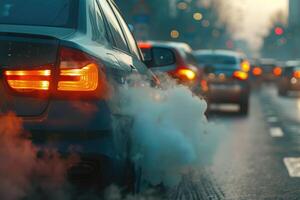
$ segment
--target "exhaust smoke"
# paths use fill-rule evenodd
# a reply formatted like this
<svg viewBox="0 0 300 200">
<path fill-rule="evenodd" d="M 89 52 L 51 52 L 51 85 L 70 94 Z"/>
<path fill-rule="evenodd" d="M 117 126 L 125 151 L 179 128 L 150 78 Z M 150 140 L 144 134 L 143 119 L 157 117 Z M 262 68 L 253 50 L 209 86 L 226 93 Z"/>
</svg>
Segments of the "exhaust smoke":
<svg viewBox="0 0 300 200">
<path fill-rule="evenodd" d="M 207 105 L 205 101 L 192 93 L 188 88 L 182 85 L 178 85 L 169 79 L 166 79 L 163 84 L 164 89 L 153 88 L 139 76 L 134 76 L 130 78 L 129 82 L 139 84 L 126 85 L 120 89 L 119 95 L 116 95 L 117 102 L 123 115 L 130 116 L 133 120 L 133 124 L 130 131 L 132 147 L 131 155 L 136 165 L 142 168 L 143 179 L 151 184 L 156 185 L 163 183 L 168 186 L 173 186 L 179 182 L 183 173 L 199 163 L 200 155 L 199 145 L 203 134 L 210 130 L 210 126 L 205 115 Z"/>
<path fill-rule="evenodd" d="M 68 166 L 75 163 L 77 159 L 73 156 L 66 160 L 61 159 L 58 153 L 50 149 L 44 152 L 41 158 L 36 157 L 39 149 L 35 147 L 24 133 L 22 126 L 22 120 L 12 113 L 9 113 L 0 117 L 0 195 L 0 199 L 10 200 L 27 199 L 43 199 L 47 196 L 47 199 L 67 199 L 68 197 L 66 190 L 68 186 L 65 177 Z"/>
</svg>

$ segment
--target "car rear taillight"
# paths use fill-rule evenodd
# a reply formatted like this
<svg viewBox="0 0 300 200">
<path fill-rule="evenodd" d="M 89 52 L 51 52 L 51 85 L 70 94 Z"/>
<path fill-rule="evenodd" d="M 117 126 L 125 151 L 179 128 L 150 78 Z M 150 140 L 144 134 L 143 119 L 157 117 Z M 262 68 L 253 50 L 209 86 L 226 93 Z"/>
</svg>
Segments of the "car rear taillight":
<svg viewBox="0 0 300 200">
<path fill-rule="evenodd" d="M 249 72 L 251 68 L 250 63 L 248 60 L 245 60 L 241 62 L 241 67 L 242 71 L 247 72 Z"/>
<path fill-rule="evenodd" d="M 247 80 L 248 78 L 248 73 L 247 73 L 243 71 L 236 71 L 233 73 L 233 77 L 239 80 Z"/>
<path fill-rule="evenodd" d="M 175 75 L 178 78 L 182 80 L 185 80 L 192 81 L 196 79 L 197 75 L 193 70 L 186 68 L 180 68 L 176 70 Z"/>
<path fill-rule="evenodd" d="M 259 67 L 254 67 L 252 71 L 253 75 L 256 76 L 261 76 L 263 72 L 263 70 Z"/>
<path fill-rule="evenodd" d="M 280 67 L 275 67 L 273 70 L 273 74 L 276 76 L 281 76 L 282 72 L 282 68 Z"/>
<path fill-rule="evenodd" d="M 74 49 L 65 47 L 61 47 L 60 50 L 59 66 L 58 75 L 57 90 L 56 94 L 70 97 L 74 96 L 78 97 L 89 96 L 102 97 L 107 96 L 108 89 L 108 85 L 105 74 L 103 70 L 103 66 L 92 57 L 84 52 Z"/>
<path fill-rule="evenodd" d="M 88 91 L 95 91 L 98 86 L 99 77 L 98 66 L 94 59 L 93 59 L 79 50 L 72 49 L 63 47 L 60 51 L 60 56 L 59 75 L 58 86 L 57 91 L 77 91 L 81 92 Z"/>
<path fill-rule="evenodd" d="M 152 47 L 153 46 L 149 43 L 145 42 L 138 42 L 138 45 L 140 49 L 151 49 Z"/>
<path fill-rule="evenodd" d="M 201 87 L 204 92 L 208 91 L 209 87 L 208 89 L 208 84 L 206 80 L 201 80 L 200 85 L 201 83 Z"/>
<path fill-rule="evenodd" d="M 300 71 L 296 71 L 293 73 L 293 77 L 299 79 L 300 77 Z"/>
<path fill-rule="evenodd" d="M 96 64 L 92 63 L 85 66 L 80 69 L 67 69 L 61 68 L 60 71 L 58 86 L 57 90 L 62 91 L 94 91 L 97 89 L 98 85 L 98 67 Z"/>
<path fill-rule="evenodd" d="M 7 84 L 11 89 L 19 93 L 23 93 L 29 95 L 42 92 L 47 94 L 51 94 L 56 97 L 69 98 L 83 98 L 88 97 L 103 98 L 108 97 L 108 85 L 102 64 L 89 55 L 79 50 L 65 47 L 61 47 L 59 50 L 58 65 L 49 65 L 31 68 L 25 69 L 23 68 L 19 70 L 5 70 L 4 73 Z"/>
<path fill-rule="evenodd" d="M 50 69 L 40 70 L 7 70 L 4 72 L 6 80 L 10 88 L 16 91 L 21 92 L 43 91 L 46 91 L 50 89 L 50 83 L 51 71 Z"/>
</svg>

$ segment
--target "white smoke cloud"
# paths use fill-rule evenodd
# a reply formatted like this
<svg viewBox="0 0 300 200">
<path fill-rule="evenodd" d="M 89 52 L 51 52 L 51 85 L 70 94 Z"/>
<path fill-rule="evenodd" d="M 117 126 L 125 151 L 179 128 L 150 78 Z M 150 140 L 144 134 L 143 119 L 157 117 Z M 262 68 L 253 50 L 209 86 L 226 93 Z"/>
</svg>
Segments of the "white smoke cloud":
<svg viewBox="0 0 300 200">
<path fill-rule="evenodd" d="M 154 185 L 162 183 L 166 185 L 171 186 L 178 183 L 183 173 L 191 167 L 195 166 L 199 162 L 200 156 L 199 146 L 202 136 L 209 128 L 209 124 L 206 118 L 205 113 L 207 106 L 205 101 L 192 93 L 187 87 L 181 85 L 177 85 L 170 80 L 164 83 L 164 89 L 159 89 L 148 86 L 141 77 L 134 76 L 130 82 L 139 82 L 140 87 L 135 84 L 134 86 L 125 86 L 120 89 L 120 94 L 115 98 L 121 99 L 121 103 L 120 107 L 123 114 L 133 117 L 133 126 L 131 131 L 133 148 L 131 154 L 136 163 L 142 167 L 143 175 L 143 179 Z"/>
</svg>

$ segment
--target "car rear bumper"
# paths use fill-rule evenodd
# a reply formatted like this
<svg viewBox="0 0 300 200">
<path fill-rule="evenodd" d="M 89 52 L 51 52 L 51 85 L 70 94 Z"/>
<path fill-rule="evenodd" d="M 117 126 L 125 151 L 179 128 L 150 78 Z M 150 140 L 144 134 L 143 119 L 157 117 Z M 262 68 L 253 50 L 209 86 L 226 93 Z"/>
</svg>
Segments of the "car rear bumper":
<svg viewBox="0 0 300 200">
<path fill-rule="evenodd" d="M 91 155 L 95 155 L 108 157 L 113 159 L 113 158 L 117 157 L 117 153 L 115 149 L 115 143 L 114 145 L 113 135 L 111 131 L 88 132 L 80 131 L 82 130 L 68 132 L 64 131 L 59 131 L 51 130 L 53 131 L 37 130 L 31 130 L 30 133 L 33 144 L 41 150 L 50 149 L 48 148 L 54 149 L 62 155 L 66 155 L 70 153 L 74 153 L 80 155 L 88 156 Z"/>
<path fill-rule="evenodd" d="M 287 89 L 290 91 L 300 91 L 300 85 L 296 84 L 298 85 L 290 85 Z"/>
<path fill-rule="evenodd" d="M 42 149 L 51 147 L 63 154 L 67 154 L 71 151 L 84 155 L 102 155 L 113 159 L 118 157 L 118 151 L 116 151 L 116 144 L 114 143 L 113 124 L 114 116 L 108 104 L 104 101 L 99 101 L 95 102 L 91 101 L 72 101 L 54 100 L 56 101 L 51 101 L 46 111 L 41 116 L 35 117 L 22 117 L 24 129 L 31 137 L 33 143 Z"/>
<path fill-rule="evenodd" d="M 209 87 L 209 90 L 207 94 L 207 98 L 210 103 L 238 103 L 242 101 L 243 100 L 248 99 L 249 95 L 249 87 L 245 85 L 241 84 L 228 84 L 212 85 L 212 83 Z"/>
<path fill-rule="evenodd" d="M 281 80 L 278 85 L 279 89 L 283 90 L 294 91 L 300 91 L 300 79 L 295 79 L 295 82 L 291 81 L 293 80 L 289 78 L 285 78 L 281 79 Z"/>
</svg>

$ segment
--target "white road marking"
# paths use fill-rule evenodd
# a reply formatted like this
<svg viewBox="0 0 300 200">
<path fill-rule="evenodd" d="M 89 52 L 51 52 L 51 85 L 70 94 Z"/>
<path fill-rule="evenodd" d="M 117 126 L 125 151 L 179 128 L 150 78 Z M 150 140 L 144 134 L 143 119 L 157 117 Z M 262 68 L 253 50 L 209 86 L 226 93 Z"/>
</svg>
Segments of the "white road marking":
<svg viewBox="0 0 300 200">
<path fill-rule="evenodd" d="M 300 178 L 300 158 L 298 157 L 299 158 L 293 157 L 287 157 L 283 159 L 283 161 L 288 171 L 290 177 L 296 177 Z"/>
<path fill-rule="evenodd" d="M 268 117 L 267 121 L 270 123 L 274 123 L 278 122 L 278 118 L 273 116 L 269 117 Z"/>
<path fill-rule="evenodd" d="M 217 104 L 212 104 L 211 107 L 212 109 L 216 109 L 222 111 L 234 112 L 239 110 L 239 106 L 234 104 L 221 104 L 215 105 Z"/>
<path fill-rule="evenodd" d="M 271 127 L 270 130 L 270 135 L 273 137 L 283 137 L 284 135 L 284 133 L 280 127 Z"/>
</svg>

